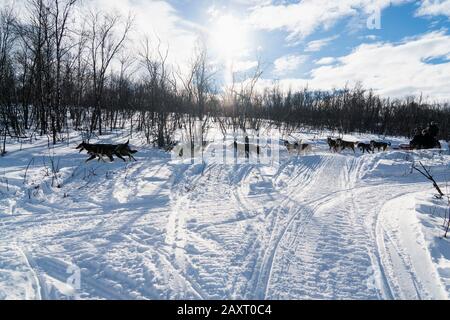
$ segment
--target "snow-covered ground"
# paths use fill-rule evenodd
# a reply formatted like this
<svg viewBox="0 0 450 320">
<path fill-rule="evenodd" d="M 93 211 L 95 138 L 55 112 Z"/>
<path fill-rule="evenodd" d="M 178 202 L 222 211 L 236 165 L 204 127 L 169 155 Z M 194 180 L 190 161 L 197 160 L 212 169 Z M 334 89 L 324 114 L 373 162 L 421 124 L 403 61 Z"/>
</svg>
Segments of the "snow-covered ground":
<svg viewBox="0 0 450 320">
<path fill-rule="evenodd" d="M 302 134 L 302 138 L 314 143 L 313 153 L 298 157 L 282 152 L 278 161 L 266 164 L 191 164 L 173 160 L 169 154 L 142 145 L 139 138 L 130 139 L 140 151 L 136 156 L 138 162 L 123 163 L 83 162 L 87 157 L 74 149 L 80 140 L 74 135 L 71 141 L 49 149 L 46 138 L 39 141 L 8 144 L 8 155 L 0 159 L 0 298 L 5 299 L 248 299 L 447 299 L 450 291 L 450 241 L 444 238 L 444 216 L 447 211 L 446 200 L 435 199 L 433 185 L 418 173 L 411 171 L 411 160 L 421 160 L 429 167 L 444 191 L 449 178 L 450 160 L 449 152 L 423 151 L 419 152 L 391 151 L 372 155 L 348 152 L 332 155 L 325 143 L 326 136 Z M 103 137 L 107 141 L 124 141 L 128 138 L 113 135 Z M 354 140 L 371 140 L 370 136 L 354 136 Z M 399 144 L 403 139 L 387 139 Z"/>
</svg>

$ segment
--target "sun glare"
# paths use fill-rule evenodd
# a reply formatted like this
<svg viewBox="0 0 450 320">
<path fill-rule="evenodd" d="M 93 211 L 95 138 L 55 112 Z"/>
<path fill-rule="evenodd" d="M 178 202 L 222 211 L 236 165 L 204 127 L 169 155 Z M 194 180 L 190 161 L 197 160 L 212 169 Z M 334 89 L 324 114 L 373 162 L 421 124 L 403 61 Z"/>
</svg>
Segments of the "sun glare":
<svg viewBox="0 0 450 320">
<path fill-rule="evenodd" d="M 218 56 L 226 60 L 232 60 L 244 55 L 248 45 L 247 28 L 238 19 L 228 13 L 227 15 L 219 16 L 214 23 L 211 32 L 212 45 L 217 52 Z"/>
<path fill-rule="evenodd" d="M 225 84 L 230 84 L 233 80 L 233 75 L 236 71 L 235 68 L 241 59 L 247 55 L 250 46 L 248 32 L 248 27 L 237 18 L 230 14 L 216 16 L 212 24 L 210 34 L 210 42 L 214 53 L 224 66 L 224 80 Z"/>
</svg>

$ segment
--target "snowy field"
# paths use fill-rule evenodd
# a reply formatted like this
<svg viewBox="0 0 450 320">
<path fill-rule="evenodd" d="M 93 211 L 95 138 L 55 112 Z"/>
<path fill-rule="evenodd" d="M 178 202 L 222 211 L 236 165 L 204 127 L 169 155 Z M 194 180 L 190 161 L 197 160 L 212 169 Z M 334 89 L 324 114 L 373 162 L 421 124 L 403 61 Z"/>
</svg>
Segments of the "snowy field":
<svg viewBox="0 0 450 320">
<path fill-rule="evenodd" d="M 421 161 L 428 166 L 444 191 L 450 178 L 450 159 L 447 148 L 441 153 L 434 151 L 407 152 L 394 150 L 370 155 L 345 151 L 341 154 L 329 153 L 325 135 L 298 135 L 314 144 L 313 152 L 303 156 L 290 156 L 283 149 L 277 162 L 266 164 L 191 164 L 173 160 L 169 154 L 142 145 L 140 137 L 133 137 L 130 142 L 140 150 L 135 156 L 139 162 L 84 162 L 87 156 L 75 149 L 81 138 L 73 135 L 70 141 L 49 149 L 46 137 L 36 141 L 15 142 L 7 146 L 8 154 L 0 159 L 0 299 L 447 299 L 450 291 L 450 242 L 443 237 L 445 230 L 443 226 L 447 200 L 436 200 L 433 185 L 410 167 L 413 161 Z M 113 135 L 103 137 L 104 141 L 124 142 L 128 138 Z M 377 137 L 355 135 L 346 139 L 367 140 Z M 388 139 L 395 144 L 407 142 L 401 139 Z"/>
</svg>

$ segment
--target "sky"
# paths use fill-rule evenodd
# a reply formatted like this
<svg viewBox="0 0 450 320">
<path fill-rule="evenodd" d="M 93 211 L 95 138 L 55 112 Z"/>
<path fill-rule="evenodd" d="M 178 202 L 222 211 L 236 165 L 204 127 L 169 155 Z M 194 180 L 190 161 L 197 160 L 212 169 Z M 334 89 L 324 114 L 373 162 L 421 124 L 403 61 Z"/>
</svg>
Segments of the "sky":
<svg viewBox="0 0 450 320">
<path fill-rule="evenodd" d="M 245 80 L 253 75 L 258 64 L 263 72 L 257 87 L 262 88 L 277 85 L 284 89 L 301 89 L 305 87 L 321 90 L 339 89 L 360 84 L 383 96 L 400 97 L 422 95 L 425 99 L 450 101 L 450 0 L 287 0 L 164 0 L 82 0 L 84 7 L 94 6 L 106 10 L 115 10 L 125 15 L 131 12 L 135 18 L 134 37 L 138 39 L 147 34 L 153 44 L 159 42 L 168 49 L 170 62 L 185 69 L 192 60 L 196 49 L 203 45 L 208 48 L 208 55 L 211 65 L 218 70 L 217 74 L 222 84 Z M 4 3 L 12 0 L 0 0 L 0 4 Z"/>
</svg>

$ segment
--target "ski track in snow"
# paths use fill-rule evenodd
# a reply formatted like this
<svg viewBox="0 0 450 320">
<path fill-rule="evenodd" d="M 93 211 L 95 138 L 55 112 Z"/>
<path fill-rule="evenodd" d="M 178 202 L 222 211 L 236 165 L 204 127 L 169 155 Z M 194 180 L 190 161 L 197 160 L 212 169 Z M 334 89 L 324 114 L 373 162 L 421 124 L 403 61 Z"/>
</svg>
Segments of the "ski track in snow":
<svg viewBox="0 0 450 320">
<path fill-rule="evenodd" d="M 72 265 L 80 268 L 81 289 L 68 298 L 83 299 L 409 299 L 448 298 L 420 236 L 420 232 L 407 204 L 415 199 L 410 195 L 422 191 L 428 182 L 400 177 L 396 180 L 382 180 L 372 174 L 383 159 L 383 154 L 365 155 L 319 153 L 285 159 L 276 167 L 262 165 L 178 164 L 152 150 L 142 151 L 136 163 L 80 164 L 82 157 L 71 158 L 71 150 L 62 149 L 61 154 L 68 168 L 63 180 L 63 190 L 53 195 L 45 184 L 25 190 L 19 171 L 28 165 L 25 161 L 16 164 L 7 174 L 10 186 L 8 202 L 0 202 L 6 213 L 0 217 L 0 298 L 54 299 L 67 297 L 64 293 L 68 267 Z M 38 167 L 30 170 L 31 179 L 40 172 Z M 416 240 L 407 238 L 413 231 L 419 236 Z M 70 196 L 61 197 L 63 191 Z M 35 199 L 30 201 L 30 191 Z"/>
</svg>

